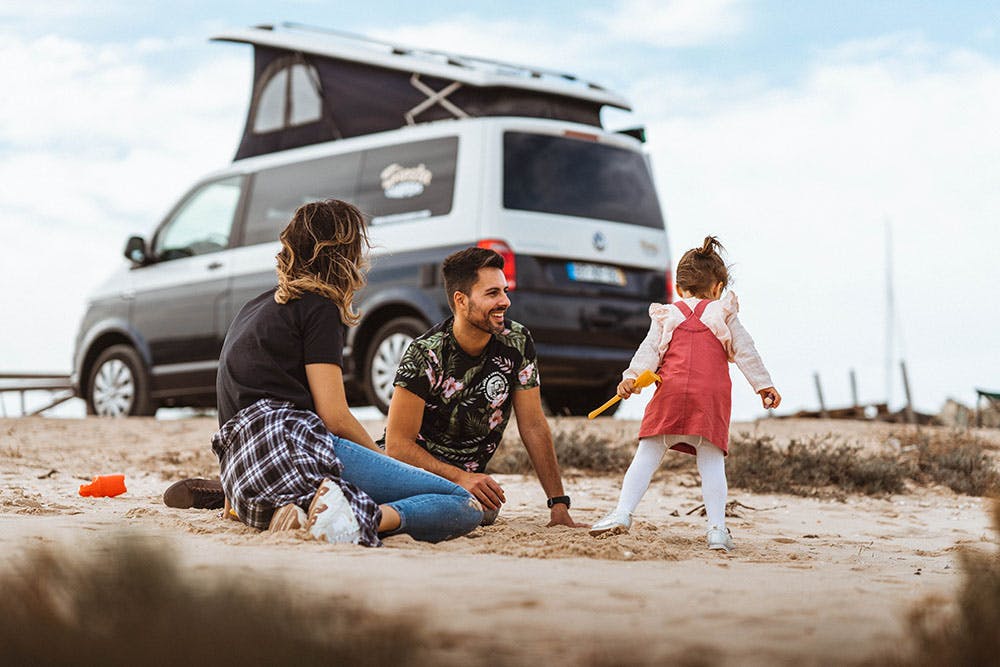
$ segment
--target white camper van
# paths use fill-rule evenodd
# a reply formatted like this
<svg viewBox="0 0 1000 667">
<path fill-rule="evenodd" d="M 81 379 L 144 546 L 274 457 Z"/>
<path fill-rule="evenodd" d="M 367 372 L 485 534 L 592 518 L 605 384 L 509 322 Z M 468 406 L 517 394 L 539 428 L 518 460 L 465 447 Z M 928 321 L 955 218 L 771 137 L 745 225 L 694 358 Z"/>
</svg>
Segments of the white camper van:
<svg viewBox="0 0 1000 667">
<path fill-rule="evenodd" d="M 215 373 L 227 327 L 244 302 L 275 284 L 276 237 L 299 204 L 331 196 L 353 202 L 368 216 L 374 251 L 369 283 L 357 300 L 364 319 L 348 333 L 344 372 L 351 402 L 387 409 L 396 365 L 410 340 L 450 314 L 440 275 L 440 262 L 453 251 L 473 245 L 493 248 L 505 258 L 512 305 L 508 315 L 531 330 L 538 352 L 543 399 L 555 414 L 584 414 L 607 399 L 648 326 L 647 304 L 667 301 L 672 290 L 665 225 L 639 131 L 611 132 L 600 127 L 601 107 L 629 108 L 619 96 L 566 74 L 298 28 L 263 27 L 223 34 L 215 39 L 252 44 L 255 50 L 255 90 L 237 157 L 230 166 L 200 179 L 147 238 L 131 237 L 124 252 L 128 260 L 93 296 L 77 337 L 74 368 L 76 388 L 94 414 L 149 414 L 164 405 L 214 405 Z"/>
</svg>

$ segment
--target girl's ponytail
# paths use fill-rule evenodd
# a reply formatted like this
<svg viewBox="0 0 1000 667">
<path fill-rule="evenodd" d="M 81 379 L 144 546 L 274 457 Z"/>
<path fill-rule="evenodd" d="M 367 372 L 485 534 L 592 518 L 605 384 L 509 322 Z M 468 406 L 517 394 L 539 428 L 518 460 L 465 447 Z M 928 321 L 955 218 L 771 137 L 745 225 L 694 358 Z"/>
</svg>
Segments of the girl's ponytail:
<svg viewBox="0 0 1000 667">
<path fill-rule="evenodd" d="M 702 247 L 696 251 L 698 254 L 704 257 L 709 257 L 713 255 L 720 256 L 725 249 L 717 237 L 709 235 L 705 237 Z"/>
</svg>

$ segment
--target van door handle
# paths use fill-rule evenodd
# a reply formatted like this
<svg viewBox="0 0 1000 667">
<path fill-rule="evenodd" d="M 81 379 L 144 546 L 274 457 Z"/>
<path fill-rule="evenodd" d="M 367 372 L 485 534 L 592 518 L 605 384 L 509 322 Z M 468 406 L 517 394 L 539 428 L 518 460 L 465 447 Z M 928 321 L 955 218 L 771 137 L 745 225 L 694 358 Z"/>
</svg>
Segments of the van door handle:
<svg viewBox="0 0 1000 667">
<path fill-rule="evenodd" d="M 213 262 L 207 265 L 207 269 L 210 270 L 216 270 L 222 267 L 223 265 L 224 264 L 218 261 L 213 261 Z"/>
<path fill-rule="evenodd" d="M 584 317 L 585 324 L 594 329 L 604 329 L 613 327 L 621 324 L 621 317 L 616 315 L 608 314 L 593 314 Z"/>
</svg>

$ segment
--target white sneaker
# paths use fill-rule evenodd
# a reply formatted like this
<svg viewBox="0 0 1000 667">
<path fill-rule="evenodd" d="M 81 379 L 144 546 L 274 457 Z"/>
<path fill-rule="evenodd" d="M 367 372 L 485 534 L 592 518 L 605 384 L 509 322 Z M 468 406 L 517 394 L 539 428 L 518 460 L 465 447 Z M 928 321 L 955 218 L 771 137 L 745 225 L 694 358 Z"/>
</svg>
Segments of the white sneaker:
<svg viewBox="0 0 1000 667">
<path fill-rule="evenodd" d="M 728 552 L 735 548 L 729 529 L 724 527 L 711 526 L 707 532 L 707 542 L 709 550 L 722 550 Z"/>
<path fill-rule="evenodd" d="M 621 533 L 627 533 L 631 527 L 632 519 L 631 513 L 620 511 L 616 509 L 600 520 L 592 525 L 589 531 L 590 535 L 595 536 L 612 531 L 616 534 Z"/>
<path fill-rule="evenodd" d="M 307 513 L 295 504 L 288 504 L 277 509 L 274 513 L 268 527 L 269 530 L 295 530 L 305 528 L 307 523 Z"/>
<path fill-rule="evenodd" d="M 310 505 L 307 526 L 310 533 L 314 538 L 332 543 L 358 543 L 360 536 L 360 527 L 348 501 L 337 484 L 326 478 L 321 484 Z"/>
</svg>

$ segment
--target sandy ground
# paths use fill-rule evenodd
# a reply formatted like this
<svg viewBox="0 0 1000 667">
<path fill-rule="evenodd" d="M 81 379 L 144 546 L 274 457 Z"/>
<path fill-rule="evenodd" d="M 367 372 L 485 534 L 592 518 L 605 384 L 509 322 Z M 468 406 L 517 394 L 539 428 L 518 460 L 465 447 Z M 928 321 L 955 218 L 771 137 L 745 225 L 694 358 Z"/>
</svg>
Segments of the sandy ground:
<svg viewBox="0 0 1000 667">
<path fill-rule="evenodd" d="M 291 533 L 259 533 L 210 511 L 168 509 L 160 494 L 174 479 L 217 474 L 217 463 L 208 444 L 216 425 L 212 417 L 170 421 L 24 418 L 0 420 L 0 549 L 6 561 L 33 544 L 85 545 L 97 536 L 127 529 L 163 536 L 191 572 L 211 573 L 215 567 L 246 576 L 278 574 L 303 591 L 352 596 L 377 611 L 399 612 L 422 620 L 446 656 L 484 665 L 504 656 L 519 664 L 571 665 L 596 655 L 612 664 L 652 658 L 672 661 L 680 656 L 729 665 L 834 664 L 864 658 L 905 641 L 905 613 L 927 597 L 951 597 L 960 580 L 955 553 L 960 545 L 987 545 L 995 540 L 982 499 L 958 496 L 943 488 L 917 488 L 906 494 L 882 498 L 849 496 L 843 501 L 730 491 L 730 499 L 746 505 L 730 521 L 738 549 L 727 555 L 705 550 L 703 518 L 686 513 L 701 503 L 697 481 L 691 473 L 669 473 L 654 481 L 641 506 L 631 534 L 592 539 L 584 530 L 543 527 L 548 515 L 540 487 L 532 476 L 500 475 L 508 500 L 497 525 L 447 543 L 428 545 L 403 537 L 390 538 L 383 549 L 317 543 Z M 876 448 L 896 427 L 863 423 L 768 420 L 753 424 L 736 424 L 732 430 L 774 434 L 778 441 L 827 433 Z M 576 521 L 594 522 L 615 505 L 621 476 L 588 476 L 566 472 Z M 79 497 L 78 485 L 104 473 L 125 473 L 129 492 L 115 499 Z M 601 428 L 628 441 L 637 425 L 613 420 L 575 423 L 564 418 L 557 428 Z M 367 422 L 372 434 L 381 434 L 381 422 Z"/>
</svg>

